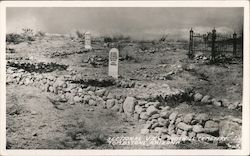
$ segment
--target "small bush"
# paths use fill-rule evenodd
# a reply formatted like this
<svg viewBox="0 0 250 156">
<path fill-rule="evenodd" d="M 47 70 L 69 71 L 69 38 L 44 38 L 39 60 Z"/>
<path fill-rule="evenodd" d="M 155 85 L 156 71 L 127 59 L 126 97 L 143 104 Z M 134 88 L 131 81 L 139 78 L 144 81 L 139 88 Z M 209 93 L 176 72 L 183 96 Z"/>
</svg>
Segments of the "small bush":
<svg viewBox="0 0 250 156">
<path fill-rule="evenodd" d="M 104 37 L 104 41 L 105 43 L 112 42 L 112 38 L 110 37 Z"/>
<path fill-rule="evenodd" d="M 13 33 L 9 33 L 11 34 L 7 34 L 6 37 L 6 42 L 9 43 L 18 44 L 25 41 L 25 39 L 22 35 Z"/>
<path fill-rule="evenodd" d="M 145 43 L 141 42 L 139 44 L 139 49 L 143 50 L 141 51 L 149 50 L 151 46 L 149 43 Z"/>
<path fill-rule="evenodd" d="M 44 37 L 45 35 L 45 33 L 41 31 L 39 31 L 34 35 L 37 37 Z"/>
<path fill-rule="evenodd" d="M 14 33 L 10 33 L 6 35 L 6 42 L 9 43 L 18 44 L 22 42 L 29 41 L 35 41 L 35 36 L 32 29 L 26 28 L 22 29 L 23 32 L 20 34 Z"/>
<path fill-rule="evenodd" d="M 76 33 L 77 37 L 83 39 L 84 37 L 84 33 L 81 32 L 77 30 Z"/>
<path fill-rule="evenodd" d="M 35 39 L 34 34 L 32 29 L 28 28 L 26 28 L 22 29 L 23 33 L 21 34 L 24 38 L 26 41 L 35 41 Z"/>
</svg>

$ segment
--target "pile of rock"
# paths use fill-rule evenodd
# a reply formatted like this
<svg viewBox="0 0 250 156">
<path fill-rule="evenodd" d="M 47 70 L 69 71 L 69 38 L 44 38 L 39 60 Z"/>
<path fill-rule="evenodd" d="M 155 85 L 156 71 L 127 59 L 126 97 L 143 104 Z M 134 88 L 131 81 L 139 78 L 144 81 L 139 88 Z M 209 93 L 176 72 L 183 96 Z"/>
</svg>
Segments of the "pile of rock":
<svg viewBox="0 0 250 156">
<path fill-rule="evenodd" d="M 68 66 L 66 65 L 59 64 L 52 62 L 34 62 L 22 61 L 18 60 L 12 61 L 8 60 L 10 61 L 7 61 L 7 66 L 25 70 L 25 71 L 34 72 L 42 73 L 51 72 L 55 70 L 66 70 Z"/>
<path fill-rule="evenodd" d="M 176 143 L 176 141 L 180 142 L 184 141 L 190 141 L 194 140 L 211 142 L 216 143 L 224 143 L 233 144 L 239 146 L 241 141 L 233 139 L 233 137 L 240 137 L 241 135 L 240 129 L 241 125 L 241 119 L 235 119 L 235 121 L 225 120 L 214 118 L 205 113 L 189 113 L 183 114 L 178 112 L 169 106 L 165 106 L 161 103 L 157 101 L 151 102 L 143 100 L 139 100 L 134 97 L 130 96 L 125 99 L 123 105 L 123 109 L 125 114 L 129 117 L 133 116 L 135 119 L 144 124 L 143 128 L 141 130 L 141 134 L 145 135 L 151 133 L 159 137 L 163 140 L 172 141 Z M 229 128 L 231 132 L 229 134 L 228 130 Z M 219 138 L 224 137 L 226 138 Z M 232 119 L 232 117 L 229 118 Z"/>
<path fill-rule="evenodd" d="M 94 66 L 107 66 L 108 64 L 108 58 L 107 58 L 100 56 L 94 55 L 89 56 L 86 60 L 83 60 L 84 63 L 88 63 Z"/>
<path fill-rule="evenodd" d="M 136 86 L 136 82 L 128 79 L 115 79 L 112 77 L 108 76 L 104 76 L 101 78 L 99 78 L 87 77 L 80 74 L 76 74 L 78 75 L 74 75 L 70 78 L 68 79 L 66 79 L 75 83 L 84 84 L 94 86 L 103 87 L 114 86 L 122 88 L 134 88 Z"/>
<path fill-rule="evenodd" d="M 183 137 L 183 138 L 187 137 L 191 138 L 195 137 L 199 138 L 200 137 L 211 137 L 209 138 L 218 137 L 219 135 L 219 123 L 211 119 L 210 118 L 207 114 L 203 113 L 197 114 L 192 113 L 186 114 L 179 114 L 181 113 L 171 111 L 171 108 L 167 106 L 166 107 L 156 108 L 155 106 L 151 105 L 145 111 L 142 116 L 140 114 L 141 119 L 139 119 L 146 123 L 144 127 L 141 131 L 142 134 L 153 133 L 155 133 L 163 139 L 170 139 L 176 137 Z"/>
<path fill-rule="evenodd" d="M 155 78 L 155 79 L 160 80 L 172 80 L 172 75 L 176 74 L 173 72 L 175 71 L 170 71 L 170 72 L 163 74 L 157 75 Z"/>
<path fill-rule="evenodd" d="M 64 57 L 70 55 L 77 54 L 81 54 L 82 53 L 89 52 L 85 49 L 81 49 L 83 50 L 73 51 L 59 51 L 61 52 L 58 51 L 52 52 L 50 55 L 51 58 L 58 57 Z"/>
<path fill-rule="evenodd" d="M 201 93 L 195 92 L 190 92 L 189 95 L 189 97 L 195 101 L 195 102 L 205 104 L 211 104 L 215 106 L 222 107 L 227 107 L 229 109 L 242 109 L 242 103 L 238 101 L 234 102 L 233 103 L 226 99 L 221 99 L 221 100 L 214 98 L 210 97 L 212 96 L 206 95 L 202 95 Z"/>
<path fill-rule="evenodd" d="M 211 59 L 202 53 L 199 53 L 195 55 L 195 60 L 198 62 L 202 61 L 200 62 L 205 62 Z"/>
<path fill-rule="evenodd" d="M 136 84 L 136 82 L 135 81 L 127 80 L 118 80 L 116 81 L 116 85 L 117 87 L 126 88 L 134 88 Z"/>
</svg>

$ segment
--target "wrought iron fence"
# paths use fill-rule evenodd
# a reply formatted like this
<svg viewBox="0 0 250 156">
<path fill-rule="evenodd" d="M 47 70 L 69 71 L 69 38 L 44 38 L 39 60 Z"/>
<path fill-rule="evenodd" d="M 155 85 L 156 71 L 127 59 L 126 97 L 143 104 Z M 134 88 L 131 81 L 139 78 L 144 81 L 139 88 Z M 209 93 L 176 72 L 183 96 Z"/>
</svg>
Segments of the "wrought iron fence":
<svg viewBox="0 0 250 156">
<path fill-rule="evenodd" d="M 211 59 L 211 61 L 215 61 L 217 57 L 218 56 L 223 54 L 224 55 L 229 55 L 233 57 L 242 57 L 243 55 L 243 35 L 237 35 L 236 33 L 230 34 L 223 34 L 219 33 L 214 29 L 206 34 L 202 34 L 196 33 L 191 29 L 190 31 L 189 42 L 189 47 L 188 56 L 190 59 L 194 59 L 195 55 L 195 53 L 199 52 L 203 52 L 205 54 L 209 54 Z"/>
</svg>

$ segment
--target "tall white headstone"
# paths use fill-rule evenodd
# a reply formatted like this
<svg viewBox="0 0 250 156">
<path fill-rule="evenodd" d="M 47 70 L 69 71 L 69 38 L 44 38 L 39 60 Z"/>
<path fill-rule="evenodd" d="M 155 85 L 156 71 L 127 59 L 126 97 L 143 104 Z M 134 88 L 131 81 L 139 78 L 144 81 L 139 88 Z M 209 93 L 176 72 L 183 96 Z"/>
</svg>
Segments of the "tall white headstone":
<svg viewBox="0 0 250 156">
<path fill-rule="evenodd" d="M 90 32 L 86 32 L 85 35 L 85 49 L 90 50 L 92 49 L 91 44 L 91 36 Z"/>
<path fill-rule="evenodd" d="M 108 75 L 114 77 L 112 78 L 116 78 L 117 80 L 118 76 L 118 68 L 119 54 L 119 50 L 115 48 L 112 48 L 109 53 L 109 69 L 108 73 L 109 71 Z"/>
</svg>

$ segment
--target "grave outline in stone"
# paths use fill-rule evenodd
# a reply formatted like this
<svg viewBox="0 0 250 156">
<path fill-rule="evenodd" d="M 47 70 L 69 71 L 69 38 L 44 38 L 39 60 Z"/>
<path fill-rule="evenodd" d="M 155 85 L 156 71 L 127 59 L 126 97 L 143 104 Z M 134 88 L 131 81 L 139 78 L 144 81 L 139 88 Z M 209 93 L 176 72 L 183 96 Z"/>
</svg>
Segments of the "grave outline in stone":
<svg viewBox="0 0 250 156">
<path fill-rule="evenodd" d="M 119 71 L 118 73 L 119 69 L 118 71 L 119 65 L 118 67 L 119 59 L 119 50 L 116 48 L 112 48 L 109 52 L 109 62 L 108 75 L 113 77 L 113 78 L 117 79 L 119 74 L 118 75 Z"/>
</svg>

